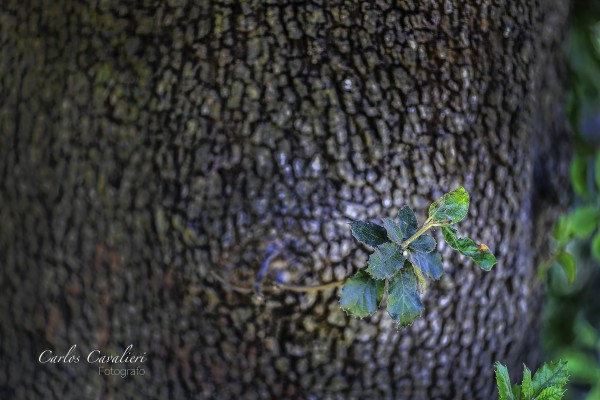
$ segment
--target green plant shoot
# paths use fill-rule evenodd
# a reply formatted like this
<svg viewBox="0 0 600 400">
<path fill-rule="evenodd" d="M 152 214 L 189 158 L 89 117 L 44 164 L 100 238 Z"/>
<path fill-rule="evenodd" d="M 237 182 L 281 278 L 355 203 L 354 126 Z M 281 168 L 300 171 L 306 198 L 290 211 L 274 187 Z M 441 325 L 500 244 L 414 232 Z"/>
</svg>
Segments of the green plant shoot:
<svg viewBox="0 0 600 400">
<path fill-rule="evenodd" d="M 460 238 L 454 225 L 467 215 L 469 204 L 469 195 L 463 187 L 459 188 L 444 195 L 429 206 L 429 217 L 420 228 L 415 215 L 410 207 L 405 206 L 400 209 L 396 218 L 383 218 L 383 226 L 372 222 L 354 221 L 350 223 L 352 234 L 357 240 L 374 249 L 370 256 L 366 267 L 360 270 L 346 282 L 342 289 L 340 301 L 341 308 L 351 315 L 361 318 L 374 314 L 378 309 L 386 289 L 388 314 L 397 324 L 399 328 L 407 326 L 420 316 L 424 309 L 421 299 L 421 294 L 425 288 L 427 278 L 438 280 L 443 274 L 442 257 L 436 250 L 437 244 L 434 238 L 426 233 L 429 229 L 436 227 L 441 229 L 443 238 L 451 248 L 470 258 L 484 270 L 489 271 L 497 261 L 486 244 L 477 244 L 473 239 L 466 237 Z"/>
</svg>

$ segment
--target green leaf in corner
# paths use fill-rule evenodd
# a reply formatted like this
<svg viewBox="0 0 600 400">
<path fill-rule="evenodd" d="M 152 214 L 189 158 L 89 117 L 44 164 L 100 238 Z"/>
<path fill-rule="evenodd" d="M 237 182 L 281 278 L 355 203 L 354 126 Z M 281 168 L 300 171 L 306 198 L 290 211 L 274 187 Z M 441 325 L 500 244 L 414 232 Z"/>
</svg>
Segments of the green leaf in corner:
<svg viewBox="0 0 600 400">
<path fill-rule="evenodd" d="M 591 252 L 596 261 L 600 262 L 600 233 L 596 233 L 592 241 L 591 246 Z"/>
<path fill-rule="evenodd" d="M 528 400 L 532 398 L 533 396 L 533 389 L 531 377 L 531 371 L 524 364 L 523 378 L 521 388 L 521 392 L 523 397 Z"/>
<path fill-rule="evenodd" d="M 385 281 L 376 280 L 372 278 L 364 271 L 360 270 L 343 285 L 340 301 L 340 307 L 349 314 L 360 318 L 372 315 L 378 308 L 384 293 Z"/>
<path fill-rule="evenodd" d="M 409 325 L 421 314 L 424 309 L 423 305 L 421 301 L 417 285 L 417 279 L 412 268 L 403 268 L 400 272 L 391 279 L 388 288 L 388 312 L 390 316 L 397 324 L 399 328 L 404 327 Z"/>
<path fill-rule="evenodd" d="M 354 221 L 350 223 L 352 234 L 356 239 L 365 244 L 372 247 L 375 247 L 389 241 L 387 235 L 386 230 L 381 226 L 377 224 L 371 222 L 359 221 Z"/>
<path fill-rule="evenodd" d="M 418 224 L 415 213 L 413 211 L 409 206 L 404 206 L 398 211 L 397 221 L 404 238 L 408 238 L 416 232 L 418 228 Z"/>
<path fill-rule="evenodd" d="M 441 229 L 444 240 L 449 244 L 451 248 L 457 250 L 462 254 L 470 258 L 484 270 L 489 271 L 497 262 L 496 258 L 485 244 L 478 244 L 470 238 L 458 238 L 456 229 L 451 226 L 443 226 Z"/>
<path fill-rule="evenodd" d="M 435 280 L 439 279 L 443 273 L 443 267 L 441 259 L 441 255 L 437 252 L 421 253 L 410 251 L 408 253 L 408 260 L 423 273 L 431 278 Z"/>
<path fill-rule="evenodd" d="M 496 378 L 499 396 L 499 400 L 514 400 L 514 398 L 511 386 L 510 379 L 507 368 L 499 362 L 495 362 L 495 368 Z"/>
<path fill-rule="evenodd" d="M 540 395 L 544 392 L 543 391 L 549 388 L 558 386 L 559 388 L 566 385 L 569 376 L 566 362 L 558 361 L 559 362 L 545 364 L 534 374 L 532 381 L 534 396 L 538 400 Z"/>
<path fill-rule="evenodd" d="M 443 222 L 450 221 L 451 223 L 455 223 L 463 219 L 467 214 L 469 206 L 469 194 L 461 185 L 459 188 L 446 194 L 432 204 L 429 209 L 429 217 L 438 222 Z"/>
<path fill-rule="evenodd" d="M 556 260 L 562 268 L 567 276 L 569 283 L 573 283 L 575 279 L 576 275 L 576 271 L 575 260 L 573 256 L 569 253 L 565 252 L 560 252 L 557 256 Z"/>
<path fill-rule="evenodd" d="M 383 221 L 384 226 L 387 233 L 388 238 L 394 243 L 401 244 L 403 240 L 403 234 L 401 230 L 399 225 L 391 218 L 384 218 Z"/>
<path fill-rule="evenodd" d="M 366 270 L 374 279 L 383 279 L 390 278 L 398 272 L 402 267 L 406 259 L 401 248 L 394 244 L 389 242 L 378 246 L 373 254 L 369 257 L 368 266 Z"/>
<path fill-rule="evenodd" d="M 409 244 L 408 247 L 416 252 L 427 253 L 431 252 L 435 249 L 437 244 L 435 240 L 432 236 L 428 235 L 421 235 Z"/>
</svg>

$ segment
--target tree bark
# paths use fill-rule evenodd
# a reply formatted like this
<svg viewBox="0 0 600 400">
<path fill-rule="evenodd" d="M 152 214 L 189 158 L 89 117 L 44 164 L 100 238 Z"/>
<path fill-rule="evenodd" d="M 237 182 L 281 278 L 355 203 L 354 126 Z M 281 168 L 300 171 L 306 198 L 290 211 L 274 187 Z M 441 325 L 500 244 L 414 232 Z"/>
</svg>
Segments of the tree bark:
<svg viewBox="0 0 600 400">
<path fill-rule="evenodd" d="M 563 47 L 568 9 L 566 2 L 493 0 L 293 2 L 261 1 L 146 1 L 134 8 L 121 2 L 9 1 L 0 4 L 0 288 L 6 300 L 0 302 L 0 393 L 3 398 L 322 398 L 490 399 L 494 397 L 493 362 L 499 360 L 517 372 L 524 361 L 535 369 L 541 286 L 534 268 L 547 249 L 547 233 L 557 205 L 565 196 L 565 162 L 568 152 L 564 115 Z M 493 248 L 500 263 L 488 274 L 443 247 L 445 276 L 424 293 L 425 314 L 410 327 L 399 332 L 384 311 L 362 321 L 349 318 L 339 309 L 337 288 L 314 292 L 268 291 L 276 280 L 289 285 L 316 285 L 342 279 L 365 265 L 369 252 L 351 238 L 348 220 L 390 217 L 408 203 L 423 221 L 428 203 L 462 183 L 472 198 L 469 217 L 458 227 Z M 84 360 L 93 349 L 118 355 L 131 343 L 136 354 L 146 353 L 145 376 L 121 377 L 99 375 L 97 365 Z M 80 363 L 39 363 L 38 358 L 45 349 L 63 355 L 76 343 Z"/>
</svg>

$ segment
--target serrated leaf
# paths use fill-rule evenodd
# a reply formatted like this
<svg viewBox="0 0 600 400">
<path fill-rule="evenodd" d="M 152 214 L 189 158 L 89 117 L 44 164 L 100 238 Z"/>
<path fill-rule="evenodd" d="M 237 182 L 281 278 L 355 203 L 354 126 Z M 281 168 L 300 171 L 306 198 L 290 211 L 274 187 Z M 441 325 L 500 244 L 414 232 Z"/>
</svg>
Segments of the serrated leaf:
<svg viewBox="0 0 600 400">
<path fill-rule="evenodd" d="M 514 400 L 511 386 L 510 379 L 507 368 L 499 362 L 495 362 L 495 371 L 498 390 L 499 396 L 499 400 Z"/>
<path fill-rule="evenodd" d="M 521 386 L 521 391 L 522 395 L 525 399 L 530 400 L 533 396 L 533 389 L 531 377 L 531 371 L 524 364 L 523 378 Z"/>
<path fill-rule="evenodd" d="M 414 234 L 417 231 L 418 227 L 416 216 L 412 209 L 408 206 L 404 206 L 398 211 L 397 222 L 404 238 L 408 238 Z"/>
<path fill-rule="evenodd" d="M 340 301 L 341 308 L 351 315 L 361 318 L 371 315 L 377 310 L 384 293 L 385 281 L 375 280 L 362 270 L 360 270 L 343 285 Z"/>
<path fill-rule="evenodd" d="M 368 266 L 366 270 L 373 278 L 380 279 L 390 278 L 398 272 L 402 267 L 406 259 L 401 248 L 394 244 L 389 242 L 378 246 L 373 254 L 369 257 Z"/>
<path fill-rule="evenodd" d="M 455 223 L 463 219 L 467 214 L 469 206 L 469 194 L 461 185 L 460 187 L 446 194 L 432 204 L 429 209 L 429 217 L 436 221 L 441 222 L 451 221 L 451 223 Z"/>
<path fill-rule="evenodd" d="M 600 263 L 600 233 L 596 233 L 592 241 L 591 246 L 591 252 L 593 257 Z"/>
<path fill-rule="evenodd" d="M 423 273 L 433 279 L 437 280 L 442 276 L 443 272 L 443 267 L 442 263 L 441 256 L 438 252 L 421 253 L 410 251 L 408 253 L 408 260 Z"/>
<path fill-rule="evenodd" d="M 532 383 L 534 394 L 534 398 L 538 396 L 547 388 L 554 386 L 562 387 L 568 382 L 568 372 L 566 362 L 558 361 L 559 362 L 545 364 L 533 375 Z"/>
<path fill-rule="evenodd" d="M 556 260 L 562 268 L 567 276 L 569 283 L 573 283 L 575 279 L 576 273 L 575 259 L 572 255 L 566 252 L 562 252 L 557 255 Z"/>
<path fill-rule="evenodd" d="M 580 238 L 586 238 L 595 230 L 598 225 L 598 221 L 600 217 L 598 210 L 592 205 L 576 208 L 570 215 L 572 226 L 573 233 Z"/>
<path fill-rule="evenodd" d="M 545 389 L 538 395 L 533 399 L 538 400 L 559 400 L 563 398 L 565 391 L 565 390 L 560 387 L 554 386 L 552 386 Z"/>
<path fill-rule="evenodd" d="M 387 233 L 388 238 L 393 242 L 398 243 L 396 244 L 401 244 L 403 240 L 403 235 L 399 225 L 391 218 L 384 218 L 383 221 L 384 226 Z"/>
<path fill-rule="evenodd" d="M 408 247 L 416 252 L 427 253 L 431 252 L 435 249 L 437 244 L 434 238 L 428 235 L 421 235 L 409 244 Z"/>
<path fill-rule="evenodd" d="M 441 228 L 444 240 L 449 244 L 451 248 L 457 250 L 462 254 L 470 258 L 483 269 L 487 271 L 491 270 L 497 261 L 495 256 L 491 252 L 487 245 L 483 244 L 478 244 L 472 239 L 467 237 L 463 238 L 458 238 L 456 229 L 451 226 L 445 226 Z"/>
<path fill-rule="evenodd" d="M 377 224 L 371 222 L 361 221 L 354 221 L 350 223 L 352 234 L 356 239 L 365 244 L 369 246 L 374 247 L 378 246 L 389 241 L 387 235 L 385 228 Z"/>
<path fill-rule="evenodd" d="M 587 165 L 588 163 L 586 158 L 581 156 L 575 156 L 571 164 L 570 171 L 570 175 L 572 184 L 575 191 L 578 195 L 584 198 L 588 196 L 587 179 Z"/>
<path fill-rule="evenodd" d="M 391 279 L 388 288 L 388 298 L 387 302 L 388 308 L 388 313 L 392 319 L 396 322 L 399 328 L 410 325 L 422 312 L 424 308 L 422 304 L 417 286 L 417 279 L 412 268 L 403 268 L 400 272 Z"/>
</svg>

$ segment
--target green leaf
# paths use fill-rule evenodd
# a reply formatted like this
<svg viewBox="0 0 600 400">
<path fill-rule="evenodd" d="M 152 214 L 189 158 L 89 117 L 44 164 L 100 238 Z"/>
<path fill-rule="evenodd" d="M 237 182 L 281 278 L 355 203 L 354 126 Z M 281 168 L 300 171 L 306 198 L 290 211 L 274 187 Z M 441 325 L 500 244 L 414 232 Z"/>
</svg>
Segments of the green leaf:
<svg viewBox="0 0 600 400">
<path fill-rule="evenodd" d="M 499 395 L 499 400 L 515 400 L 511 389 L 510 379 L 507 368 L 499 362 L 495 362 L 495 368 L 496 378 Z"/>
<path fill-rule="evenodd" d="M 570 284 L 574 282 L 576 274 L 575 260 L 573 256 L 566 252 L 562 252 L 557 255 L 557 261 L 564 271 L 568 278 Z"/>
<path fill-rule="evenodd" d="M 554 386 L 552 386 L 545 389 L 538 395 L 533 399 L 538 400 L 559 400 L 563 398 L 565 391 L 565 390 L 560 387 Z"/>
<path fill-rule="evenodd" d="M 517 384 L 513 384 L 511 388 L 511 391 L 515 400 L 520 400 L 522 399 L 521 395 L 522 397 L 521 387 Z"/>
<path fill-rule="evenodd" d="M 403 235 L 399 225 L 391 218 L 384 218 L 383 221 L 384 226 L 387 233 L 388 238 L 392 241 L 398 244 L 401 244 L 403 240 Z"/>
<path fill-rule="evenodd" d="M 397 271 L 401 269 L 406 259 L 402 250 L 397 245 L 388 242 L 378 246 L 375 252 L 369 257 L 368 266 L 366 270 L 373 278 L 382 279 L 391 278 Z"/>
<path fill-rule="evenodd" d="M 576 208 L 570 215 L 570 217 L 572 224 L 572 228 L 573 232 L 577 237 L 582 238 L 586 238 L 597 228 L 598 224 L 598 220 L 600 216 L 597 209 L 592 205 Z"/>
<path fill-rule="evenodd" d="M 429 209 L 429 217 L 438 222 L 450 221 L 451 223 L 455 223 L 463 219 L 467 214 L 469 206 L 469 194 L 461 185 L 459 188 L 446 194 L 432 204 Z"/>
<path fill-rule="evenodd" d="M 428 235 L 421 235 L 409 244 L 409 248 L 417 252 L 426 253 L 432 252 L 436 247 L 436 242 L 434 238 Z"/>
<path fill-rule="evenodd" d="M 558 361 L 559 362 L 545 364 L 537 371 L 533 377 L 532 382 L 534 397 L 538 398 L 538 397 L 544 390 L 553 386 L 564 386 L 568 380 L 568 372 L 566 362 Z"/>
<path fill-rule="evenodd" d="M 443 238 L 450 247 L 455 250 L 459 250 L 461 246 L 457 234 L 457 230 L 455 227 L 451 226 L 445 226 L 441 228 Z"/>
<path fill-rule="evenodd" d="M 592 241 L 591 246 L 591 251 L 592 255 L 596 260 L 596 261 L 600 262 L 600 232 L 596 233 Z"/>
<path fill-rule="evenodd" d="M 558 242 L 559 246 L 564 246 L 573 238 L 572 220 L 569 216 L 565 215 L 561 215 L 558 220 L 553 230 L 553 238 Z"/>
<path fill-rule="evenodd" d="M 580 196 L 584 198 L 588 196 L 587 177 L 587 161 L 586 157 L 580 156 L 574 156 L 570 169 L 571 182 L 576 193 Z"/>
<path fill-rule="evenodd" d="M 424 309 L 419 294 L 417 284 L 417 279 L 412 268 L 404 268 L 390 280 L 388 291 L 388 312 L 390 316 L 397 324 L 399 328 L 410 325 L 421 313 Z"/>
<path fill-rule="evenodd" d="M 340 307 L 349 314 L 360 318 L 372 315 L 377 309 L 384 293 L 385 281 L 381 281 L 373 279 L 364 271 L 360 270 L 343 285 L 340 301 Z"/>
<path fill-rule="evenodd" d="M 462 254 L 470 258 L 484 270 L 489 271 L 497 262 L 496 258 L 485 244 L 478 244 L 472 239 L 467 237 L 465 238 L 458 238 L 456 229 L 451 226 L 445 226 L 441 228 L 444 240 L 449 244 L 451 248 L 457 250 Z"/>
<path fill-rule="evenodd" d="M 389 241 L 387 235 L 386 230 L 381 226 L 377 224 L 371 222 L 359 221 L 354 221 L 350 223 L 352 234 L 356 239 L 365 244 L 372 247 L 375 247 Z"/>
<path fill-rule="evenodd" d="M 408 206 L 404 206 L 398 211 L 397 221 L 401 231 L 404 238 L 408 238 L 414 234 L 418 230 L 418 225 L 417 220 L 415 214 L 412 209 Z"/>
<path fill-rule="evenodd" d="M 522 395 L 525 399 L 530 400 L 533 396 L 533 389 L 531 377 L 531 371 L 524 364 L 523 378 L 521 387 L 521 391 Z"/>
<path fill-rule="evenodd" d="M 408 260 L 416 267 L 425 274 L 431 278 L 437 280 L 442 276 L 443 272 L 443 268 L 442 264 L 441 255 L 437 252 L 421 253 L 410 251 L 408 253 Z"/>
</svg>

